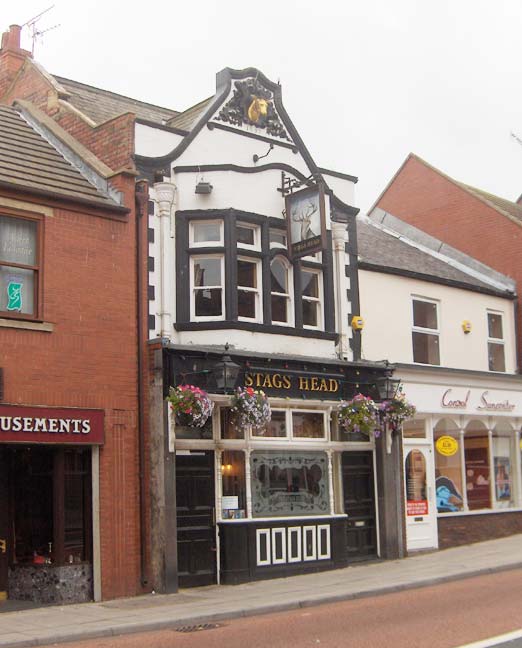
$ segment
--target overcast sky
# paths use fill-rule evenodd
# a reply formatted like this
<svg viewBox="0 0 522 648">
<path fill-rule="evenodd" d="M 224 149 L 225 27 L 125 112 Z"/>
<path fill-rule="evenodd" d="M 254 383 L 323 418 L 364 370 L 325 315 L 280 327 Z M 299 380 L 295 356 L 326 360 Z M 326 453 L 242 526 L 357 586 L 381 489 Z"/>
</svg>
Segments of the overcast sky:
<svg viewBox="0 0 522 648">
<path fill-rule="evenodd" d="M 520 78 L 522 59 L 522 2 L 518 0 L 274 0 L 230 2 L 213 0 L 133 2 L 129 0 L 55 0 L 55 6 L 37 23 L 41 30 L 60 24 L 36 42 L 35 57 L 49 72 L 180 111 L 215 93 L 215 73 L 225 67 L 257 67 L 273 81 L 281 80 L 285 107 L 318 165 L 359 176 L 355 203 L 364 211 L 372 204 L 410 151 L 457 179 L 515 201 L 522 192 L 522 145 L 509 135 L 512 131 L 522 139 L 522 84 Z M 22 24 L 51 5 L 53 0 L 2 0 L 2 32 L 12 23 Z M 23 42 L 30 49 L 30 39 Z"/>
</svg>

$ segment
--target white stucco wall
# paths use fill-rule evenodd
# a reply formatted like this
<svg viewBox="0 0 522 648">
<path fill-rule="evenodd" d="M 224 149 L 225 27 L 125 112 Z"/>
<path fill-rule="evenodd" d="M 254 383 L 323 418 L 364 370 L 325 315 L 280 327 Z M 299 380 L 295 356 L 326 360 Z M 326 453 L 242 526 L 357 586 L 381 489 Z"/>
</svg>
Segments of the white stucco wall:
<svg viewBox="0 0 522 648">
<path fill-rule="evenodd" d="M 174 133 L 142 124 L 136 122 L 135 127 L 135 151 L 137 155 L 148 157 L 158 157 L 169 154 L 179 143 L 183 138 L 182 136 Z"/>
<path fill-rule="evenodd" d="M 514 316 L 514 305 L 511 300 L 397 276 L 363 270 L 359 273 L 361 314 L 366 323 L 362 335 L 363 358 L 373 360 L 387 359 L 392 362 L 413 363 L 412 340 L 412 327 L 413 323 L 412 296 L 438 301 L 440 362 L 441 366 L 470 370 L 489 371 L 487 342 L 488 338 L 487 315 L 489 309 L 503 314 L 506 372 L 513 373 L 516 367 Z M 464 335 L 461 325 L 464 319 L 472 323 L 472 332 Z"/>
</svg>

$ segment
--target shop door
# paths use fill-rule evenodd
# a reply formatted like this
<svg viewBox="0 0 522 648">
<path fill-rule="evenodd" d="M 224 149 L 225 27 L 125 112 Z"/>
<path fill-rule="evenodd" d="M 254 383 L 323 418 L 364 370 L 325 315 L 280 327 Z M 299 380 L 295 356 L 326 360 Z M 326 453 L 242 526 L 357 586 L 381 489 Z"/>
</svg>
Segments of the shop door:
<svg viewBox="0 0 522 648">
<path fill-rule="evenodd" d="M 431 446 L 416 445 L 414 447 L 405 443 L 404 448 L 404 471 L 405 481 L 407 549 L 412 550 L 438 548 L 437 525 L 437 512 L 434 497 L 435 490 L 434 485 L 433 451 Z"/>
<path fill-rule="evenodd" d="M 377 551 L 375 507 L 373 464 L 373 452 L 343 452 L 342 457 L 342 470 L 344 501 L 344 511 L 348 515 L 347 526 L 347 547 L 349 560 L 360 560 L 375 556 Z"/>
<path fill-rule="evenodd" d="M 215 517 L 214 458 L 213 451 L 177 451 L 176 456 L 176 482 L 178 567 L 179 587 L 192 587 L 216 583 L 216 540 Z"/>
<path fill-rule="evenodd" d="M 7 458 L 7 453 L 4 448 L 0 447 L 0 605 L 7 597 L 8 561 L 8 502 L 8 481 Z"/>
</svg>

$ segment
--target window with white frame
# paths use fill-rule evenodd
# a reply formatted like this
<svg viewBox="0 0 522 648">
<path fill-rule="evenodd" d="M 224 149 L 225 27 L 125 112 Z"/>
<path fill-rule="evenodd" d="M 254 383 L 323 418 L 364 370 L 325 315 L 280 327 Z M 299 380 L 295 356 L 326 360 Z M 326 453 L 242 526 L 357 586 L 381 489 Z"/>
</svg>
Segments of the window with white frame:
<svg viewBox="0 0 522 648">
<path fill-rule="evenodd" d="M 275 439 L 298 439 L 325 440 L 327 433 L 327 413 L 321 410 L 286 409 L 282 410 L 272 409 L 272 415 L 271 420 L 264 429 L 252 431 L 252 437 L 257 437 Z"/>
<path fill-rule="evenodd" d="M 190 223 L 190 247 L 202 247 L 223 246 L 224 242 L 223 229 L 223 220 L 202 221 L 195 220 Z"/>
<path fill-rule="evenodd" d="M 238 303 L 238 318 L 242 320 L 247 320 L 260 321 L 260 289 L 261 285 L 260 274 L 261 264 L 259 260 L 243 258 L 238 258 L 237 265 Z"/>
<path fill-rule="evenodd" d="M 488 365 L 490 371 L 505 372 L 505 354 L 503 328 L 502 314 L 497 312 L 487 312 L 488 324 Z"/>
<path fill-rule="evenodd" d="M 416 363 L 432 365 L 440 365 L 439 332 L 438 302 L 413 297 L 412 301 L 413 311 L 413 326 L 412 333 L 413 361 Z"/>
<path fill-rule="evenodd" d="M 236 226 L 237 246 L 241 248 L 259 250 L 260 248 L 260 228 L 255 225 L 239 222 L 238 222 Z"/>
<path fill-rule="evenodd" d="M 224 319 L 224 288 L 223 284 L 224 268 L 224 260 L 223 256 L 215 255 L 217 256 L 195 256 L 191 257 L 191 314 L 193 319 L 198 320 Z"/>
<path fill-rule="evenodd" d="M 288 325 L 292 323 L 291 294 L 291 281 L 290 268 L 288 263 L 280 257 L 276 257 L 272 262 L 270 267 L 271 273 L 271 302 L 272 322 L 276 324 L 284 324 Z"/>
<path fill-rule="evenodd" d="M 302 299 L 303 327 L 308 328 L 322 328 L 321 280 L 320 282 L 321 275 L 320 271 L 305 269 L 301 269 Z"/>
<path fill-rule="evenodd" d="M 287 246 L 287 235 L 284 230 L 274 229 L 269 229 L 269 239 L 271 248 L 275 247 L 279 247 L 286 248 Z"/>
</svg>

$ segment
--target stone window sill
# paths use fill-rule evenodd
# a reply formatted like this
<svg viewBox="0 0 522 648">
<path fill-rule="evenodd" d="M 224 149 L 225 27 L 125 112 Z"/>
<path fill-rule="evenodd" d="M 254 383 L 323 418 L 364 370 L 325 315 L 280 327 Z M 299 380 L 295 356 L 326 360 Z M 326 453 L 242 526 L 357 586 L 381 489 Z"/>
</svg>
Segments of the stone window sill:
<svg viewBox="0 0 522 648">
<path fill-rule="evenodd" d="M 29 330 L 47 332 L 54 332 L 54 324 L 47 322 L 36 322 L 3 318 L 0 318 L 0 328 L 11 328 Z"/>
</svg>

